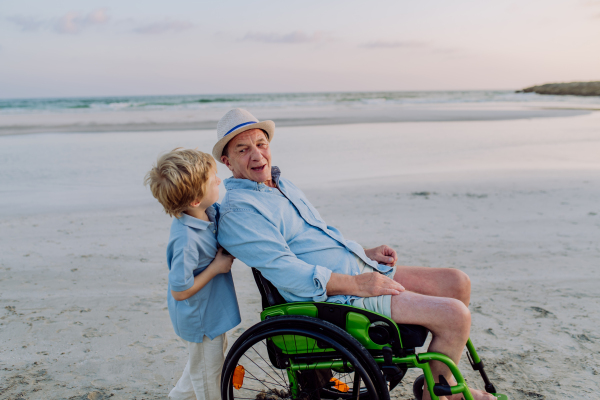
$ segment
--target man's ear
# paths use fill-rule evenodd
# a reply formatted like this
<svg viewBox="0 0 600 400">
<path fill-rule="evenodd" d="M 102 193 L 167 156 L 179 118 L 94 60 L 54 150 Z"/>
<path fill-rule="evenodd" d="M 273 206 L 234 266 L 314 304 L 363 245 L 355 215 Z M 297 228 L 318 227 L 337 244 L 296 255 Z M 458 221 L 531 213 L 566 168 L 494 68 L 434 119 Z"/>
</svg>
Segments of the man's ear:
<svg viewBox="0 0 600 400">
<path fill-rule="evenodd" d="M 226 155 L 222 155 L 221 158 L 221 160 L 232 172 L 233 168 L 230 163 L 228 157 Z"/>
</svg>

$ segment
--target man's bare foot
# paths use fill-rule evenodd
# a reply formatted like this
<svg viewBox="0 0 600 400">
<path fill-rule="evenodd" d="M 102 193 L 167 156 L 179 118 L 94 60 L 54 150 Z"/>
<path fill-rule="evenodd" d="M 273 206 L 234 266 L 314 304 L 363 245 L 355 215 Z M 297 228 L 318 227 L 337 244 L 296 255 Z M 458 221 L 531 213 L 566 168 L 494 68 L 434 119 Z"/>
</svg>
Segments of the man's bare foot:
<svg viewBox="0 0 600 400">
<path fill-rule="evenodd" d="M 477 400 L 493 400 L 497 399 L 496 397 L 491 394 L 484 391 L 479 390 L 471 388 L 470 387 L 471 394 L 472 394 L 474 399 Z M 444 399 L 449 400 L 460 400 L 464 399 L 463 395 L 461 394 L 451 395 L 453 396 L 444 397 L 440 397 L 440 400 Z"/>
<path fill-rule="evenodd" d="M 475 400 L 495 400 L 498 398 L 491 394 L 481 390 L 470 388 L 470 391 L 474 399 Z M 439 400 L 464 400 L 463 394 L 456 394 L 451 396 L 439 396 Z M 423 394 L 423 400 L 430 400 L 431 398 L 426 388 Z M 456 386 L 456 383 L 452 384 Z"/>
</svg>

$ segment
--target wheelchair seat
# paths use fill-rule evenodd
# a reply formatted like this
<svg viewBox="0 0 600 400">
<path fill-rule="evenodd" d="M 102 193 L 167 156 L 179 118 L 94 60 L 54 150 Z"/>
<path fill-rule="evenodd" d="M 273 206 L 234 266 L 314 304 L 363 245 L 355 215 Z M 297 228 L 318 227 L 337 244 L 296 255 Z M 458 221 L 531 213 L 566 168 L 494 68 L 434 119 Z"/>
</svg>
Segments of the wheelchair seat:
<svg viewBox="0 0 600 400">
<path fill-rule="evenodd" d="M 363 309 L 332 303 L 318 303 L 314 303 L 318 310 L 318 318 L 334 324 L 345 330 L 346 328 L 346 315 L 350 311 L 368 316 L 372 323 L 384 323 L 393 322 L 389 319 Z M 400 353 L 413 352 L 416 347 L 422 347 L 426 340 L 429 330 L 423 326 L 404 324 L 395 324 L 399 329 L 401 341 L 396 339 L 396 352 Z M 261 294 L 263 310 L 270 307 L 281 305 L 287 303 L 272 283 L 265 278 L 256 268 L 252 268 L 253 275 L 258 288 Z M 391 336 L 393 345 L 396 330 L 389 330 L 387 335 Z"/>
</svg>

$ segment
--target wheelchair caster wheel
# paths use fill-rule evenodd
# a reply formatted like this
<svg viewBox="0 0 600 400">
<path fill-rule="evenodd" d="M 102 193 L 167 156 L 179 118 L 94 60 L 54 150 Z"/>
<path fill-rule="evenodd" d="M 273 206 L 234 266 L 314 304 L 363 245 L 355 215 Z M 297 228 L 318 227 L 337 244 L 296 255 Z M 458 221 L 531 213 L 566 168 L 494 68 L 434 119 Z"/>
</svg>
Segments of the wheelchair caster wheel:
<svg viewBox="0 0 600 400">
<path fill-rule="evenodd" d="M 414 381 L 413 386 L 413 393 L 415 397 L 416 400 L 422 400 L 424 388 L 424 382 L 425 380 L 424 375 L 421 375 Z"/>
</svg>

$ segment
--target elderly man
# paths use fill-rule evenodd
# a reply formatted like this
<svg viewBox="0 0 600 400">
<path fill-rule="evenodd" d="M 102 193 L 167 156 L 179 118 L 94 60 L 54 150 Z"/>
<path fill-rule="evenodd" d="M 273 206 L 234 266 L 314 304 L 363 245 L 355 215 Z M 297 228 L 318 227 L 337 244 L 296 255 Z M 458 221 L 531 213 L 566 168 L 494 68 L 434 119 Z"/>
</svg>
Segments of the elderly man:
<svg viewBox="0 0 600 400">
<path fill-rule="evenodd" d="M 274 285 L 288 302 L 303 301 L 323 301 L 348 304 L 384 314 L 398 323 L 423 325 L 434 334 L 429 350 L 446 354 L 457 363 L 469 336 L 471 317 L 467 307 L 470 299 L 470 279 L 460 270 L 402 266 L 396 268 L 397 253 L 387 245 L 365 250 L 355 242 L 345 239 L 337 229 L 326 224 L 301 190 L 288 180 L 282 177 L 279 169 L 271 164 L 270 141 L 274 139 L 275 126 L 272 121 L 260 122 L 246 110 L 235 109 L 228 112 L 219 122 L 217 129 L 218 140 L 212 154 L 232 171 L 233 177 L 224 181 L 227 193 L 222 202 L 218 236 L 218 242 L 233 255 L 249 266 L 256 268 Z M 431 365 L 435 378 L 442 374 L 451 382 L 451 373 L 442 363 L 435 362 Z M 472 390 L 475 399 L 493 399 L 494 397 L 484 392 Z M 427 390 L 423 398 L 429 398 Z"/>
</svg>

